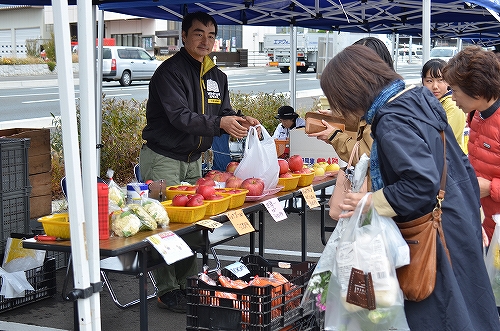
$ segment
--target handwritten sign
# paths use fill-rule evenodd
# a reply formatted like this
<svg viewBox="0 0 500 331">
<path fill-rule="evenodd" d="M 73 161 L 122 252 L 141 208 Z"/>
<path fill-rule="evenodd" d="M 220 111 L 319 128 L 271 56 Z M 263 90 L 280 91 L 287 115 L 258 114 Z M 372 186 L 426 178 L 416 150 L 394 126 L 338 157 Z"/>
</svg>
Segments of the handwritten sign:
<svg viewBox="0 0 500 331">
<path fill-rule="evenodd" d="M 241 209 L 236 209 L 238 210 L 232 210 L 227 212 L 226 214 L 229 219 L 239 235 L 241 235 L 255 231 L 255 230 L 250 222 L 246 216 Z"/>
<path fill-rule="evenodd" d="M 195 224 L 211 229 L 215 229 L 221 227 L 223 224 L 214 220 L 210 219 L 204 219 L 195 223 Z"/>
<path fill-rule="evenodd" d="M 312 208 L 319 207 L 320 205 L 317 198 L 313 188 L 311 184 L 310 186 L 305 187 L 300 189 L 305 200 L 306 200 L 306 204 L 312 209 Z"/>
<path fill-rule="evenodd" d="M 281 204 L 278 200 L 277 198 L 272 198 L 263 202 L 263 204 L 266 208 L 275 221 L 278 222 L 283 220 L 287 218 L 287 216 L 283 209 L 282 205 Z"/>
<path fill-rule="evenodd" d="M 225 267 L 225 269 L 229 270 L 230 272 L 239 278 L 240 278 L 250 273 L 249 269 L 242 263 L 240 262 L 235 262 Z"/>
<path fill-rule="evenodd" d="M 173 232 L 171 231 L 164 232 L 153 235 L 146 238 L 153 246 L 162 256 L 168 265 L 190 256 L 194 254 L 193 253 L 190 248 L 183 239 L 182 239 Z"/>
</svg>

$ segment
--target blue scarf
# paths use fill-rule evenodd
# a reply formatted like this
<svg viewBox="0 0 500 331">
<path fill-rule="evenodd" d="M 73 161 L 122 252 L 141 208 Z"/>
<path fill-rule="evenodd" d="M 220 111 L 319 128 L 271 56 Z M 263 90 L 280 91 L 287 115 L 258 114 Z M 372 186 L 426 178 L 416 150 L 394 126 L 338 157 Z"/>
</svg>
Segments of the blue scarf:
<svg viewBox="0 0 500 331">
<path fill-rule="evenodd" d="M 384 105 L 394 96 L 400 92 L 405 89 L 405 83 L 401 80 L 395 80 L 389 85 L 383 89 L 380 93 L 375 99 L 373 103 L 368 110 L 366 116 L 366 122 L 371 125 L 377 111 Z M 379 160 L 378 159 L 377 144 L 374 138 L 370 153 L 370 173 L 372 185 L 372 190 L 376 191 L 384 187 L 384 185 L 381 177 Z"/>
</svg>

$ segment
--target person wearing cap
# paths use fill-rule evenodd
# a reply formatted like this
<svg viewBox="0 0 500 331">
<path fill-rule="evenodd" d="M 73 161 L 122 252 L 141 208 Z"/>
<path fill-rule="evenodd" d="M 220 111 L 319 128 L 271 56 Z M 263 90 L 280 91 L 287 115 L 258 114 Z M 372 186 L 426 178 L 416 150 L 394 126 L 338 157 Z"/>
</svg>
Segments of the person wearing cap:
<svg viewBox="0 0 500 331">
<path fill-rule="evenodd" d="M 301 118 L 294 110 L 291 106 L 285 106 L 281 106 L 278 110 L 278 114 L 274 117 L 282 122 L 277 126 L 274 132 L 273 137 L 274 139 L 283 140 L 289 139 L 289 133 L 292 129 L 305 127 L 305 120 Z"/>
</svg>

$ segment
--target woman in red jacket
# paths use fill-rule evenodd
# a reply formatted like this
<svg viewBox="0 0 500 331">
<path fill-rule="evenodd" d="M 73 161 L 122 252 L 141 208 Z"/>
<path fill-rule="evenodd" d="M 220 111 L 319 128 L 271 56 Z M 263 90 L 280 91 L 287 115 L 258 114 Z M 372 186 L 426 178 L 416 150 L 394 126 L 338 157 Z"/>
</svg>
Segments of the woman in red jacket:
<svg viewBox="0 0 500 331">
<path fill-rule="evenodd" d="M 451 59 L 443 70 L 443 75 L 453 91 L 453 99 L 460 108 L 468 115 L 467 119 L 470 130 L 468 146 L 469 159 L 476 173 L 479 182 L 481 203 L 485 216 L 483 227 L 490 241 L 496 224 L 491 216 L 500 213 L 500 87 L 500 62 L 493 52 L 485 51 L 480 47 L 475 46 L 466 48 Z"/>
</svg>

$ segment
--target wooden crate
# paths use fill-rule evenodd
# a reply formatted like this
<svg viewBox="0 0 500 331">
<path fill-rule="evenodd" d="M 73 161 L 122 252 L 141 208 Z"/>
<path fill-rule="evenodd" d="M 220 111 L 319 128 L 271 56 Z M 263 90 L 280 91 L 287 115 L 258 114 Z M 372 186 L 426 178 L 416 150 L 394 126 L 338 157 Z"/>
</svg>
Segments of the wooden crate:
<svg viewBox="0 0 500 331">
<path fill-rule="evenodd" d="M 51 172 L 50 129 L 16 128 L 0 130 L 0 137 L 21 138 L 31 138 L 30 145 L 28 152 L 28 166 L 29 180 L 32 187 L 30 198 L 30 219 L 36 218 L 50 214 L 52 210 Z"/>
</svg>

